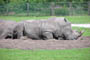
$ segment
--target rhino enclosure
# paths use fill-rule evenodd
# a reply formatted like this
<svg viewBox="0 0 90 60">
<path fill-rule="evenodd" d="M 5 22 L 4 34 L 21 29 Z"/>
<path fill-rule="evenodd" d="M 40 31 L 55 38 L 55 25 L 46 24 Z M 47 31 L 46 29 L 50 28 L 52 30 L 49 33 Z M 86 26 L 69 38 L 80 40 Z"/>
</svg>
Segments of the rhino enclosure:
<svg viewBox="0 0 90 60">
<path fill-rule="evenodd" d="M 40 3 L 31 3 L 25 2 L 21 2 L 19 3 L 15 4 L 17 3 L 9 3 L 2 5 L 0 5 L 0 15 L 8 15 L 23 16 L 78 16 L 81 15 L 79 16 L 84 15 L 90 15 L 90 2 L 86 2 L 82 3 L 78 2 L 77 3 L 67 2 L 54 2 Z"/>
<path fill-rule="evenodd" d="M 22 20 L 24 20 L 24 18 L 23 16 L 28 16 L 28 18 L 32 18 L 29 16 L 38 16 L 36 17 L 41 16 L 63 16 L 68 17 L 66 16 L 71 17 L 69 18 L 73 20 L 69 22 L 73 22 L 73 24 L 89 24 L 89 28 L 80 28 L 74 27 L 75 29 L 84 30 L 85 30 L 86 33 L 83 35 L 85 35 L 82 40 L 73 40 L 75 41 L 71 40 L 47 40 L 45 41 L 41 40 L 43 41 L 39 40 L 37 41 L 28 39 L 24 40 L 25 39 L 20 39 L 18 40 L 17 38 L 16 40 L 14 39 L 1 40 L 0 38 L 0 48 L 13 48 L 28 49 L 33 49 L 33 45 L 36 48 L 46 49 L 50 48 L 51 49 L 69 49 L 69 47 L 72 48 L 79 48 L 90 47 L 90 24 L 89 20 L 90 20 L 89 18 L 90 14 L 90 1 L 88 2 L 82 2 L 84 3 L 80 2 L 40 2 L 36 3 L 26 2 L 10 3 L 9 2 L 8 4 L 9 0 L 6 0 L 7 3 L 2 5 L 0 5 L 0 16 L 14 16 L 19 16 L 19 19 L 21 15 L 23 18 Z M 15 18 L 13 17 L 13 19 L 14 19 L 20 20 L 18 19 L 15 17 Z M 55 43 L 56 45 L 56 46 L 54 45 Z M 74 45 L 71 44 L 73 43 Z M 78 47 L 77 45 L 78 42 Z M 32 48 L 29 47 L 31 46 Z M 79 16 L 81 17 L 78 17 Z M 81 20 L 78 20 L 79 19 Z M 49 44 L 51 45 L 48 45 Z M 62 45 L 59 45 L 60 44 Z M 27 46 L 24 46 L 25 45 Z"/>
</svg>

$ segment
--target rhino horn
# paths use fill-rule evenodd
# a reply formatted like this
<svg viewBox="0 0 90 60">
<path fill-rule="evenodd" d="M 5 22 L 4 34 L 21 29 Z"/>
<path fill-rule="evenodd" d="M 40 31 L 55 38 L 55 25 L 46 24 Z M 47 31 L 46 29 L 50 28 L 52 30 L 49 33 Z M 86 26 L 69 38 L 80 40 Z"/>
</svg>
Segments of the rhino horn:
<svg viewBox="0 0 90 60">
<path fill-rule="evenodd" d="M 85 31 L 83 29 L 81 32 L 80 30 L 80 35 L 82 35 Z"/>
<path fill-rule="evenodd" d="M 77 40 L 81 40 L 82 36 L 85 31 L 83 30 L 79 32 L 81 33 L 80 34 Z"/>
</svg>

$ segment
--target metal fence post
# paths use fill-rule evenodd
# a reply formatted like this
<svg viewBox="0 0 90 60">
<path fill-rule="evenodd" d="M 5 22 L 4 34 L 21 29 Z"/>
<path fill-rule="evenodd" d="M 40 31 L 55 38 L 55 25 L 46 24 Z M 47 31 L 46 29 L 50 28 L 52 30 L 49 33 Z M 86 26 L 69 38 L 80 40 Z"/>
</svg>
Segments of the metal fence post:
<svg viewBox="0 0 90 60">
<path fill-rule="evenodd" d="M 27 16 L 29 16 L 29 3 L 27 1 L 26 5 L 27 9 Z"/>
<path fill-rule="evenodd" d="M 69 15 L 72 16 L 73 14 L 72 3 L 73 2 L 69 2 Z"/>
<path fill-rule="evenodd" d="M 55 10 L 54 9 L 55 3 L 53 2 L 51 2 L 50 13 L 51 11 L 50 15 L 53 16 L 55 15 Z"/>
<path fill-rule="evenodd" d="M 90 17 L 90 0 L 88 3 L 88 14 Z"/>
</svg>

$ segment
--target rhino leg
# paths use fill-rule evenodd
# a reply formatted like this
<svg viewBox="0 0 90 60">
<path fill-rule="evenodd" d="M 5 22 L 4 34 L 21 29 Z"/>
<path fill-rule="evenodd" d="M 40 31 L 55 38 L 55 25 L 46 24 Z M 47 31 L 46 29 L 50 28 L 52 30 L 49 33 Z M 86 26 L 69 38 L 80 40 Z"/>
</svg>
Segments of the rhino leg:
<svg viewBox="0 0 90 60">
<path fill-rule="evenodd" d="M 16 36 L 15 39 L 18 38 L 16 39 L 20 39 L 23 35 L 23 29 L 24 29 L 22 24 L 19 24 L 15 27 L 14 32 L 14 36 Z"/>
<path fill-rule="evenodd" d="M 58 40 L 65 40 L 61 37 L 59 37 Z"/>
<path fill-rule="evenodd" d="M 53 36 L 54 35 L 50 32 L 45 32 L 43 33 L 44 39 L 44 40 L 53 39 L 54 39 Z"/>
<path fill-rule="evenodd" d="M 8 31 L 5 30 L 2 34 L 1 33 L 0 39 L 5 39 L 8 35 L 9 34 Z"/>
<path fill-rule="evenodd" d="M 34 40 L 41 40 L 41 37 L 40 39 L 39 35 L 32 33 L 28 34 L 26 34 L 27 38 Z"/>
<path fill-rule="evenodd" d="M 20 39 L 23 35 L 23 31 L 22 30 L 18 30 L 17 33 L 17 39 Z"/>
<path fill-rule="evenodd" d="M 5 39 L 6 35 L 7 34 L 2 33 L 4 34 L 1 34 L 0 39 Z"/>
</svg>

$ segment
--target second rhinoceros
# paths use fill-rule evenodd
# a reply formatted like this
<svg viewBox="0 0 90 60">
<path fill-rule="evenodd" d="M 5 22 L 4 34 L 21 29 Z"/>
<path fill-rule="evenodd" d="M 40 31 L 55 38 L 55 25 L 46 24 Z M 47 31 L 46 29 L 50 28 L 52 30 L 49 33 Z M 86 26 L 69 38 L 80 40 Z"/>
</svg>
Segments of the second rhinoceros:
<svg viewBox="0 0 90 60">
<path fill-rule="evenodd" d="M 14 33 L 14 29 L 17 24 L 17 22 L 9 20 L 0 20 L 0 39 L 1 39 L 14 38 L 15 34 Z"/>
</svg>

